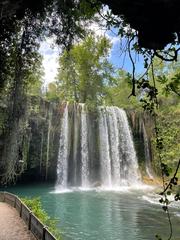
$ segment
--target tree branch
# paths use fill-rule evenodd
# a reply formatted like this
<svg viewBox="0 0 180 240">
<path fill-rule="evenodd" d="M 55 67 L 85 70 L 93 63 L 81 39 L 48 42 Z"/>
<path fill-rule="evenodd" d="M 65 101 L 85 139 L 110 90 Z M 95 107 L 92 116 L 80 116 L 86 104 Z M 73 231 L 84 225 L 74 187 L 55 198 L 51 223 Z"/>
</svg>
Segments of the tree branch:
<svg viewBox="0 0 180 240">
<path fill-rule="evenodd" d="M 179 160 L 177 165 L 176 170 L 173 176 L 170 181 L 166 187 L 163 191 L 163 192 L 160 193 L 160 195 L 163 195 L 168 189 L 172 183 L 172 181 L 176 176 L 178 172 L 180 165 L 180 160 Z"/>
<path fill-rule="evenodd" d="M 177 91 L 176 90 L 174 87 L 175 86 L 170 86 L 171 90 L 177 95 L 180 97 L 180 93 Z"/>
<path fill-rule="evenodd" d="M 130 95 L 127 97 L 130 98 L 132 96 L 136 96 L 135 89 L 135 64 L 132 57 L 131 52 L 131 43 L 134 39 L 135 36 L 132 36 L 130 40 L 128 42 L 128 51 L 129 57 L 131 61 L 133 69 L 132 75 L 133 73 L 132 78 L 132 82 L 133 86 L 132 87 L 132 91 Z"/>
<path fill-rule="evenodd" d="M 171 58 L 167 58 L 160 54 L 155 50 L 154 53 L 154 55 L 163 60 L 163 61 L 167 61 L 172 62 L 173 61 L 177 61 L 178 53 L 178 52 L 180 49 L 180 48 L 176 49 L 174 52 L 174 56 L 171 56 Z"/>
</svg>

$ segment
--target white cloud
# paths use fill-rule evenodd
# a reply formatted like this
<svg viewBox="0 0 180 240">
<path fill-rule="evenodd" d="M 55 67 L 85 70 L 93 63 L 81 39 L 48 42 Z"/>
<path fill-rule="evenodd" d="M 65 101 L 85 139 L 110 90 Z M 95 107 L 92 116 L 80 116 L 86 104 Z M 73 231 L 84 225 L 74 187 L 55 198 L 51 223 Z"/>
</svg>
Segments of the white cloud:
<svg viewBox="0 0 180 240">
<path fill-rule="evenodd" d="M 58 57 L 61 51 L 57 46 L 53 46 L 53 38 L 49 38 L 47 39 L 41 43 L 39 51 L 42 55 L 43 57 L 43 62 L 42 62 L 44 70 L 45 75 L 44 76 L 44 82 L 45 88 L 50 82 L 54 81 L 57 73 L 58 63 Z"/>
<path fill-rule="evenodd" d="M 58 63 L 58 57 L 61 51 L 58 47 L 54 45 L 54 39 L 52 38 L 47 38 L 42 42 L 40 46 L 40 50 L 39 50 L 43 57 L 43 65 L 45 74 L 44 79 L 44 83 L 45 87 L 51 82 L 55 80 L 55 77 L 57 73 Z M 85 27 L 90 30 L 91 30 L 98 36 L 105 36 L 111 41 L 112 45 L 112 49 L 111 49 L 109 58 L 111 58 L 114 53 L 115 46 L 117 50 L 117 45 L 120 44 L 120 38 L 117 36 L 116 31 L 114 32 L 111 30 L 107 30 L 106 26 L 106 22 L 101 16 L 99 23 L 95 22 L 95 21 L 90 23 Z M 107 7 L 104 7 L 101 12 L 101 14 L 105 14 L 108 9 Z"/>
<path fill-rule="evenodd" d="M 113 36 L 109 37 L 112 44 L 115 45 L 119 43 L 120 43 L 120 37 L 118 36 Z"/>
</svg>

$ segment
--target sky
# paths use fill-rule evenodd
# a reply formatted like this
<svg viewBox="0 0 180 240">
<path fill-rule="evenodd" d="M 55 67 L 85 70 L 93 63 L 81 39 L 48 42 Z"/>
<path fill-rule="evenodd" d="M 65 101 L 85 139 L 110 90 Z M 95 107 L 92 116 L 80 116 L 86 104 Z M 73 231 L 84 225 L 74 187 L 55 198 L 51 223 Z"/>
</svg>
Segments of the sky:
<svg viewBox="0 0 180 240">
<path fill-rule="evenodd" d="M 44 70 L 44 85 L 47 86 L 50 82 L 54 81 L 57 73 L 58 65 L 58 56 L 60 55 L 61 51 L 57 46 L 53 46 L 53 39 L 47 39 L 41 43 L 39 51 L 43 57 L 43 62 L 42 62 Z"/>
<path fill-rule="evenodd" d="M 122 51 L 126 48 L 127 44 L 127 39 L 121 39 L 117 36 L 116 32 L 118 31 L 115 29 L 110 29 L 112 30 L 107 32 L 108 36 L 111 41 L 113 45 L 112 46 L 110 57 L 110 61 L 115 67 L 119 69 L 123 69 L 131 73 L 132 73 L 132 64 L 130 59 L 129 58 L 128 52 Z M 141 55 L 135 55 L 137 54 L 133 51 L 132 50 L 131 54 L 136 64 L 136 74 L 142 73 L 144 71 L 143 64 L 143 59 Z"/>
<path fill-rule="evenodd" d="M 112 46 L 109 56 L 109 60 L 113 65 L 115 68 L 119 69 L 123 69 L 131 73 L 132 73 L 132 64 L 129 58 L 128 53 L 122 53 L 122 49 L 124 48 L 126 44 L 126 40 L 125 39 L 121 39 L 117 35 L 117 29 L 112 28 L 112 29 L 107 31 L 105 28 L 95 23 L 90 24 L 90 29 L 94 31 L 97 36 L 105 36 L 111 40 Z M 41 43 L 40 50 L 39 50 L 43 57 L 43 66 L 45 75 L 44 76 L 44 84 L 45 88 L 47 87 L 50 82 L 54 81 L 57 73 L 58 65 L 58 57 L 61 53 L 61 49 L 56 46 L 53 45 L 53 39 L 49 38 L 47 39 Z M 136 58 L 136 74 L 139 74 L 143 72 L 143 63 L 142 56 L 135 56 L 135 54 L 133 51 L 132 55 L 135 60 Z"/>
</svg>

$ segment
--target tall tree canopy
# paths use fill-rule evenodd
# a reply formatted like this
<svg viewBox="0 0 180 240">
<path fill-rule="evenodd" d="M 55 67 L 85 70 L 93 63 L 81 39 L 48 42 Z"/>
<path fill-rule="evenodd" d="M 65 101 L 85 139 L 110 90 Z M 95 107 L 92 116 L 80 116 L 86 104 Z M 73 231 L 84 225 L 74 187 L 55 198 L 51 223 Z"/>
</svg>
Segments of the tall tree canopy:
<svg viewBox="0 0 180 240">
<path fill-rule="evenodd" d="M 91 36 L 86 37 L 84 41 L 77 44 L 72 47 L 70 51 L 65 51 L 59 59 L 59 66 L 57 78 L 57 85 L 59 93 L 60 99 L 68 101 L 73 101 L 85 103 L 91 102 L 98 104 L 102 104 L 103 98 L 107 94 L 106 87 L 109 83 L 113 81 L 112 75 L 113 71 L 112 65 L 108 61 L 108 57 L 111 45 L 108 39 L 104 37 L 95 38 L 92 34 Z"/>
</svg>

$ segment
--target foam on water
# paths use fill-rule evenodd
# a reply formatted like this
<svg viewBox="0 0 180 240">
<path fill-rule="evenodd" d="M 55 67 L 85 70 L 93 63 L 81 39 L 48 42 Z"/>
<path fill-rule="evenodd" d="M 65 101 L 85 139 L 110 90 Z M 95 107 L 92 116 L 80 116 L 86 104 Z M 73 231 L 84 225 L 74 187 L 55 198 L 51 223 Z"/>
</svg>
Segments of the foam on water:
<svg viewBox="0 0 180 240">
<path fill-rule="evenodd" d="M 141 197 L 140 198 L 152 204 L 159 205 L 161 205 L 162 207 L 162 205 L 159 201 L 162 196 L 161 196 L 157 194 L 149 193 L 146 195 L 144 195 Z M 177 216 L 180 217 L 180 213 L 176 211 L 178 210 L 176 209 L 180 210 L 180 208 L 179 203 L 174 200 L 174 196 L 173 194 L 169 196 L 167 196 L 167 197 L 170 203 L 169 208 L 171 209 L 171 213 L 172 213 Z"/>
<path fill-rule="evenodd" d="M 146 201 L 147 201 L 152 204 L 161 205 L 159 201 L 160 197 L 161 196 L 157 197 L 153 196 L 143 195 L 141 198 Z"/>
<path fill-rule="evenodd" d="M 50 193 L 55 194 L 59 194 L 60 193 L 62 194 L 72 192 L 74 191 L 71 189 L 65 188 L 67 189 L 63 188 L 55 188 L 55 190 L 50 192 Z"/>
<path fill-rule="evenodd" d="M 142 191 L 148 192 L 154 189 L 154 186 L 151 186 L 143 184 L 136 184 L 138 185 L 124 186 L 112 186 L 108 187 L 104 186 L 94 187 L 72 187 L 66 188 L 58 187 L 56 186 L 54 191 L 49 192 L 51 193 L 55 193 L 53 194 L 60 193 L 77 192 L 85 192 L 89 191 L 104 192 L 127 192 Z M 149 200 L 145 198 L 148 196 L 145 196 L 141 197 L 145 200 Z"/>
<path fill-rule="evenodd" d="M 152 186 L 147 185 L 143 184 L 135 184 L 137 185 L 125 186 L 120 186 L 104 187 L 100 187 L 96 188 L 96 191 L 103 191 L 101 192 L 105 191 L 118 192 L 126 192 L 141 191 L 150 191 L 154 189 L 154 187 Z"/>
<path fill-rule="evenodd" d="M 178 217 L 180 217 L 180 213 L 178 212 L 174 214 Z"/>
</svg>

